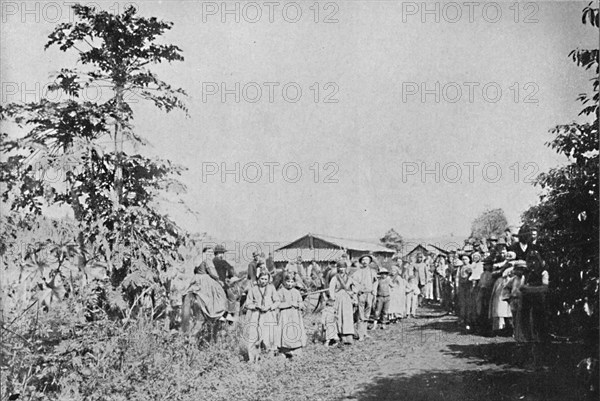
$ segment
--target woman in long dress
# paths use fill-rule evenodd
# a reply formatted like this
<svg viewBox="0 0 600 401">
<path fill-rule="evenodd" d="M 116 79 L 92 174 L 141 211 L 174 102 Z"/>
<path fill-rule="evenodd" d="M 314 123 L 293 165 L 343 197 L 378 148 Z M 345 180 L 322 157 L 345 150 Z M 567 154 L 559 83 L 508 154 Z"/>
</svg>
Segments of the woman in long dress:
<svg viewBox="0 0 600 401">
<path fill-rule="evenodd" d="M 480 279 L 483 272 L 484 272 L 483 263 L 481 259 L 481 254 L 478 252 L 474 252 L 471 256 L 472 262 L 470 266 L 471 270 L 471 274 L 468 279 L 471 283 L 471 290 L 467 318 L 467 330 L 478 323 L 479 317 L 478 304 L 479 293 L 481 289 L 480 286 Z M 487 316 L 487 309 L 486 314 Z"/>
<path fill-rule="evenodd" d="M 338 335 L 345 344 L 351 344 L 355 332 L 354 327 L 353 312 L 355 301 L 355 291 L 356 285 L 352 278 L 347 273 L 347 267 L 345 263 L 337 263 L 338 274 L 331 278 L 329 289 L 330 298 L 335 302 L 334 307 L 336 315 L 336 322 Z"/>
<path fill-rule="evenodd" d="M 270 274 L 265 269 L 259 273 L 258 281 L 258 285 L 252 286 L 248 292 L 246 303 L 247 315 L 247 322 L 244 328 L 244 337 L 248 343 L 248 349 L 264 347 L 269 352 L 274 353 L 279 345 L 278 323 L 276 310 L 279 306 L 279 296 L 273 285 L 269 284 L 270 278 Z"/>
<path fill-rule="evenodd" d="M 492 321 L 492 330 L 495 332 L 499 332 L 504 331 L 508 327 L 507 323 L 512 317 L 512 315 L 508 301 L 502 298 L 502 293 L 505 286 L 509 280 L 509 275 L 512 270 L 512 261 L 515 257 L 515 252 L 507 252 L 504 248 L 500 256 L 502 260 L 494 265 L 494 270 L 493 274 L 496 279 L 492 291 L 489 312 L 489 316 Z"/>
<path fill-rule="evenodd" d="M 203 260 L 194 270 L 194 277 L 187 291 L 189 293 L 193 293 L 196 297 L 197 302 L 206 316 L 211 319 L 221 318 L 227 309 L 227 298 L 213 262 L 214 256 L 214 249 L 206 246 L 203 250 Z"/>
<path fill-rule="evenodd" d="M 295 282 L 294 277 L 290 274 L 285 274 L 283 278 L 283 286 L 277 291 L 279 299 L 279 307 L 280 313 L 278 323 L 278 332 L 280 336 L 279 347 L 281 352 L 289 355 L 298 354 L 307 343 L 307 337 L 301 312 L 304 308 L 304 303 L 298 289 L 294 288 Z"/>
<path fill-rule="evenodd" d="M 406 306 L 406 282 L 400 273 L 400 269 L 396 266 L 393 266 L 391 270 L 391 278 L 392 284 L 390 287 L 390 300 L 389 311 L 388 311 L 392 321 L 404 318 L 406 314 L 405 310 Z"/>
</svg>

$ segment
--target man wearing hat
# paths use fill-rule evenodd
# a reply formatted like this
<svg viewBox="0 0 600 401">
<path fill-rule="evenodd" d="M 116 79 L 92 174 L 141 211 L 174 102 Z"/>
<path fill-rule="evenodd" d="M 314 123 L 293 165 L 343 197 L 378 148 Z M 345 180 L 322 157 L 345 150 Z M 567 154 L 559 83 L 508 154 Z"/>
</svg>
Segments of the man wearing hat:
<svg viewBox="0 0 600 401">
<path fill-rule="evenodd" d="M 227 296 L 228 302 L 227 313 L 228 311 L 227 320 L 234 321 L 234 316 L 238 310 L 238 304 L 234 294 L 229 290 L 230 280 L 235 276 L 233 267 L 224 259 L 224 255 L 227 251 L 223 245 L 217 245 L 214 249 L 215 258 L 212 260 L 219 277 L 219 280 L 223 286 Z"/>
<path fill-rule="evenodd" d="M 234 270 L 232 266 L 224 259 L 224 255 L 227 251 L 223 245 L 217 245 L 214 249 L 215 256 L 213 262 L 217 271 L 218 277 L 219 275 L 219 280 L 222 284 L 226 284 L 230 278 L 234 277 Z"/>
<path fill-rule="evenodd" d="M 519 229 L 518 237 L 518 241 L 511 246 L 510 250 L 516 253 L 516 260 L 526 260 L 528 256 L 534 247 L 531 243 L 532 242 L 530 228 L 524 225 Z"/>
<path fill-rule="evenodd" d="M 247 277 L 250 281 L 253 286 L 256 283 L 257 279 L 257 269 L 259 262 L 259 253 L 256 251 L 252 253 L 253 260 L 250 262 L 248 266 Z"/>
<path fill-rule="evenodd" d="M 376 287 L 375 283 L 377 279 L 375 271 L 369 267 L 374 260 L 372 256 L 367 254 L 360 257 L 360 266 L 358 270 L 354 272 L 352 278 L 357 285 L 358 301 L 358 312 L 357 333 L 359 337 L 359 342 L 369 337 L 366 332 L 367 321 L 370 317 L 372 309 L 373 300 L 375 295 Z"/>
</svg>

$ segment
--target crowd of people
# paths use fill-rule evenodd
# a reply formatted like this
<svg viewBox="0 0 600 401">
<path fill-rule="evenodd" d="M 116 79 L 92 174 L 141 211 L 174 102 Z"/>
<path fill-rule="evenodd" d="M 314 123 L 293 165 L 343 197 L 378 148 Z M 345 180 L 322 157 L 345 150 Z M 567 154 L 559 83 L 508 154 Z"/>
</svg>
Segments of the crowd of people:
<svg viewBox="0 0 600 401">
<path fill-rule="evenodd" d="M 338 343 L 349 344 L 370 338 L 369 332 L 403 320 L 417 317 L 419 307 L 425 304 L 436 305 L 450 314 L 456 314 L 465 331 L 485 335 L 513 335 L 518 342 L 543 342 L 547 333 L 545 300 L 549 282 L 549 276 L 538 248 L 536 230 L 523 227 L 514 237 L 509 231 L 500 239 L 493 236 L 484 241 L 466 245 L 460 250 L 435 255 L 419 253 L 403 258 L 379 259 L 373 255 L 365 254 L 352 261 L 346 253 L 338 260 L 323 266 L 313 261 L 307 265 L 300 259 L 291 261 L 285 266 L 276 267 L 271 258 L 255 253 L 247 271 L 248 292 L 244 308 L 249 331 L 244 337 L 249 343 L 249 349 L 265 349 L 270 352 L 279 351 L 288 355 L 298 354 L 307 342 L 302 313 L 305 307 L 303 298 L 307 293 L 318 294 L 325 305 L 321 311 L 321 340 L 329 346 Z M 237 279 L 232 268 L 222 257 L 225 252 L 224 247 L 204 248 L 204 259 L 195 271 L 204 277 L 196 291 L 205 294 L 208 316 L 224 315 L 227 320 L 235 320 L 240 311 L 238 299 L 231 292 Z"/>
</svg>

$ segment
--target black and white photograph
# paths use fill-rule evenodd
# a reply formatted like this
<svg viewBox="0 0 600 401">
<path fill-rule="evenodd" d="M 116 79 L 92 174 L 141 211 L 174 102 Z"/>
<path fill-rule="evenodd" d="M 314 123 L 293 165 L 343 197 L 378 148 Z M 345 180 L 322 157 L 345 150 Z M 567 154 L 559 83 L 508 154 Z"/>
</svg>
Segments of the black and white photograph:
<svg viewBox="0 0 600 401">
<path fill-rule="evenodd" d="M 599 1 L 207 0 L 0 0 L 0 401 L 402 401 L 598 401 L 600 245 L 599 152 Z"/>
</svg>

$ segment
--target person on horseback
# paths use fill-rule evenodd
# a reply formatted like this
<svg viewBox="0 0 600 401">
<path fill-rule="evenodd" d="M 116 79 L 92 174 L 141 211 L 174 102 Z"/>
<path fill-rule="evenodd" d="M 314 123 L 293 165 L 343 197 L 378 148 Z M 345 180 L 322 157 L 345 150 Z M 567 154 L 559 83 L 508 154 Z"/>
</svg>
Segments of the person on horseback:
<svg viewBox="0 0 600 401">
<path fill-rule="evenodd" d="M 213 263 L 214 252 L 212 247 L 205 247 L 202 252 L 202 262 L 194 268 L 194 277 L 186 291 L 182 314 L 182 329 L 186 332 L 189 328 L 190 320 L 192 313 L 192 309 L 199 307 L 203 315 L 210 320 L 221 318 L 225 314 L 227 307 L 227 300 L 225 292 L 219 280 L 217 272 Z"/>
</svg>

